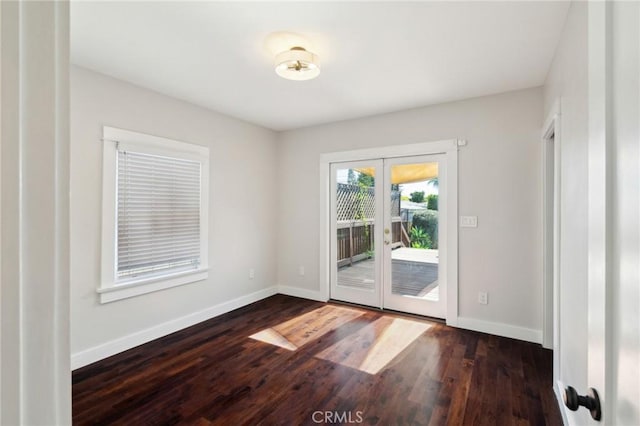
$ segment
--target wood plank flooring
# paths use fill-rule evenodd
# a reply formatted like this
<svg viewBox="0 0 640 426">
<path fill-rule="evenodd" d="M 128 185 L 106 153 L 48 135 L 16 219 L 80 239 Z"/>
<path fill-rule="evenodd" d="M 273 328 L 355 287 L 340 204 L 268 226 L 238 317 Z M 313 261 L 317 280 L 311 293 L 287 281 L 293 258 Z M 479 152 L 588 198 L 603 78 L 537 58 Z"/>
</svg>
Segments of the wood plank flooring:
<svg viewBox="0 0 640 426">
<path fill-rule="evenodd" d="M 439 323 L 377 311 L 317 302 L 277 295 L 74 371 L 73 376 L 73 424 L 167 425 L 172 424 L 216 425 L 378 424 L 383 425 L 560 425 L 561 420 L 552 390 L 552 353 L 537 345 L 448 327 Z"/>
</svg>

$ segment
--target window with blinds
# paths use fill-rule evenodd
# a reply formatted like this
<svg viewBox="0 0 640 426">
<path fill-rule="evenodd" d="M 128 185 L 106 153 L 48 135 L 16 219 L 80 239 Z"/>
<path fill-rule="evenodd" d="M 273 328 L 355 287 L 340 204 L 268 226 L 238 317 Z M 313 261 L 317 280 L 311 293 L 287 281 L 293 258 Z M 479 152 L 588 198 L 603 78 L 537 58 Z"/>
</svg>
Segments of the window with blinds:
<svg viewBox="0 0 640 426">
<path fill-rule="evenodd" d="M 117 241 L 116 254 L 116 282 L 176 274 L 180 272 L 198 269 L 201 258 L 201 162 L 118 149 L 117 153 L 116 218 Z"/>
</svg>

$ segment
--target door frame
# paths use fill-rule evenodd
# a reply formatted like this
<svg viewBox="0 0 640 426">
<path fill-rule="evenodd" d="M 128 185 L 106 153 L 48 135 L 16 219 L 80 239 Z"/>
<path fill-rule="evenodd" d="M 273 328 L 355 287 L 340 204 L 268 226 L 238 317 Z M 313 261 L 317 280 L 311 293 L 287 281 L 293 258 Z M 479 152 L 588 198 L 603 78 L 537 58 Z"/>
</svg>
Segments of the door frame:
<svg viewBox="0 0 640 426">
<path fill-rule="evenodd" d="M 331 226 L 330 221 L 331 215 L 329 210 L 331 193 L 330 182 L 330 173 L 331 163 L 366 160 L 378 158 L 392 158 L 436 154 L 445 154 L 448 173 L 449 189 L 447 223 L 448 245 L 448 264 L 446 273 L 448 278 L 447 295 L 446 324 L 457 327 L 458 316 L 458 192 L 458 148 L 466 145 L 466 141 L 453 139 L 429 142 L 327 153 L 321 154 L 319 162 L 320 201 L 319 205 L 320 213 L 319 229 L 320 233 L 319 267 L 320 291 L 322 301 L 327 301 L 330 297 L 331 260 L 330 232 Z"/>
<path fill-rule="evenodd" d="M 543 231 L 543 243 L 542 330 L 542 346 L 548 349 L 559 349 L 559 342 L 555 340 L 559 335 L 559 318 L 557 310 L 559 302 L 560 253 L 560 190 L 561 178 L 560 174 L 561 136 L 560 130 L 561 112 L 560 99 L 556 99 L 544 124 L 542 134 L 542 169 L 543 203 L 542 215 Z M 549 211 L 551 205 L 553 210 Z M 554 363 L 557 361 L 554 356 Z"/>
<path fill-rule="evenodd" d="M 553 349 L 553 378 L 554 388 L 564 423 L 568 423 L 562 402 L 562 391 L 564 387 L 560 381 L 561 376 L 561 359 L 560 318 L 561 302 L 560 298 L 561 238 L 561 196 L 561 103 L 560 99 L 556 99 L 543 126 L 542 135 L 542 154 L 543 206 L 542 210 L 543 228 L 543 272 L 542 341 L 543 347 Z M 549 203 L 553 206 L 552 218 L 549 217 Z M 549 167 L 549 161 L 553 161 L 553 168 Z M 554 180 L 551 185 L 550 179 Z"/>
</svg>

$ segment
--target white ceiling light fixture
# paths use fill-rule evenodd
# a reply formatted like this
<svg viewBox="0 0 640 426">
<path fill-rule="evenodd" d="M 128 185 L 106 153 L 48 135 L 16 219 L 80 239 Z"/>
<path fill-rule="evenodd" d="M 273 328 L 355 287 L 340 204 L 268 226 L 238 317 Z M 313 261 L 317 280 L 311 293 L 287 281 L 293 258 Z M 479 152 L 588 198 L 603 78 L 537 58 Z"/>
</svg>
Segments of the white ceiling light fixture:
<svg viewBox="0 0 640 426">
<path fill-rule="evenodd" d="M 276 55 L 275 62 L 275 70 L 278 75 L 286 79 L 298 81 L 310 80 L 317 77 L 320 73 L 319 60 L 318 56 L 302 47 L 295 46 L 287 50 Z"/>
</svg>

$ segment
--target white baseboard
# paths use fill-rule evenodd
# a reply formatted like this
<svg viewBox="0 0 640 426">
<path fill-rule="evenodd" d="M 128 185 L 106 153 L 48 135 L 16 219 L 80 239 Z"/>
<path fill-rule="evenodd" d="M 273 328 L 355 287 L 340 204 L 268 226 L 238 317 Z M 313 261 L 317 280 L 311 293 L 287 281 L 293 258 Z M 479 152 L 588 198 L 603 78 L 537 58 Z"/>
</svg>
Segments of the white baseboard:
<svg viewBox="0 0 640 426">
<path fill-rule="evenodd" d="M 457 327 L 486 333 L 535 343 L 542 343 L 542 334 L 541 330 L 526 328 L 507 324 L 488 321 L 465 317 L 457 317 Z"/>
<path fill-rule="evenodd" d="M 537 343 L 542 343 L 542 331 L 500 323 L 481 320 L 465 317 L 459 317 L 446 322 L 447 324 L 457 327 L 515 339 Z M 326 302 L 328 299 L 321 291 L 305 289 L 297 287 L 278 285 L 278 293 L 322 302 Z"/>
<path fill-rule="evenodd" d="M 301 298 L 324 302 L 328 300 L 321 291 L 305 289 L 301 288 L 279 285 L 278 288 L 278 292 L 282 294 Z"/>
<path fill-rule="evenodd" d="M 150 328 L 136 332 L 71 355 L 71 369 L 74 370 L 100 360 L 140 345 L 223 314 L 271 296 L 277 294 L 279 290 L 275 285 L 213 306 L 166 322 Z"/>
<path fill-rule="evenodd" d="M 291 296 L 323 302 L 327 301 L 325 295 L 320 291 L 280 285 L 271 287 L 228 301 L 213 306 L 166 322 L 73 354 L 71 358 L 71 369 L 74 370 L 100 360 L 164 336 L 247 305 L 279 293 Z M 542 343 L 542 331 L 464 317 L 458 317 L 456 322 L 458 327 L 516 339 L 538 343 Z"/>
</svg>

